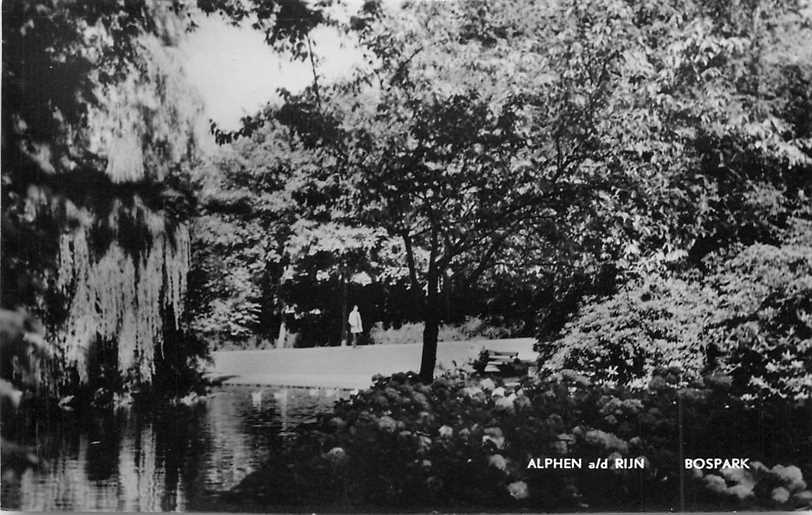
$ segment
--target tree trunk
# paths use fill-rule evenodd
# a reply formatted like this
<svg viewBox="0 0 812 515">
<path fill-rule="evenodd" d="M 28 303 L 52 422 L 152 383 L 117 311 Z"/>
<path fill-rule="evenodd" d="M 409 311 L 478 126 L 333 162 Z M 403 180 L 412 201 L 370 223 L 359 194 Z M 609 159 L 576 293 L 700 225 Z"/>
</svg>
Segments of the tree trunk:
<svg viewBox="0 0 812 515">
<path fill-rule="evenodd" d="M 449 275 L 447 273 L 443 275 L 443 288 L 445 304 L 445 320 L 447 324 L 449 321 L 453 320 L 452 315 L 451 302 L 452 288 L 453 284 Z"/>
<path fill-rule="evenodd" d="M 421 364 L 419 373 L 421 381 L 427 384 L 431 383 L 433 379 L 436 362 L 437 348 L 440 316 L 438 311 L 442 309 L 440 296 L 438 292 L 438 277 L 433 260 L 430 260 L 429 271 L 427 279 L 427 293 L 425 298 L 424 313 L 424 320 L 423 345 L 422 351 Z"/>
<path fill-rule="evenodd" d="M 434 371 L 436 364 L 437 347 L 438 343 L 439 319 L 436 315 L 427 314 L 423 334 L 423 344 L 420 371 L 419 373 L 421 381 L 427 384 L 433 382 Z M 431 305 L 431 302 L 426 303 Z"/>
<path fill-rule="evenodd" d="M 347 346 L 347 329 L 349 288 L 346 270 L 341 272 L 342 290 L 341 324 L 340 339 L 340 346 Z"/>
<path fill-rule="evenodd" d="M 285 320 L 285 316 L 284 310 L 281 315 L 281 319 L 276 344 L 276 348 L 280 349 L 285 347 L 287 333 L 286 328 Z"/>
</svg>

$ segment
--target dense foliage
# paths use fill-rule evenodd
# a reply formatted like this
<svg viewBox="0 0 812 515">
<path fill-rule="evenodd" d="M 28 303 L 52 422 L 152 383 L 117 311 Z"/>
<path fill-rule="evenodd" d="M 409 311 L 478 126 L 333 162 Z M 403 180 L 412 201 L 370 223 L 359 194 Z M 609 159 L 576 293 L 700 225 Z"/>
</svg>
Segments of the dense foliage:
<svg viewBox="0 0 812 515">
<path fill-rule="evenodd" d="M 677 45 L 683 56 L 662 61 L 677 66 L 658 75 L 673 81 L 692 67 L 699 75 L 677 88 L 651 98 L 652 112 L 661 131 L 647 143 L 672 150 L 673 159 L 652 169 L 647 179 L 630 192 L 617 189 L 605 198 L 632 237 L 617 264 L 621 286 L 615 294 L 580 299 L 576 314 L 562 331 L 541 332 L 543 365 L 550 370 L 572 367 L 603 381 L 646 384 L 656 366 L 681 365 L 692 376 L 719 369 L 733 377 L 735 391 L 746 396 L 808 398 L 812 386 L 809 313 L 810 235 L 810 77 L 809 48 L 799 38 L 808 37 L 803 7 L 778 2 L 779 11 L 769 16 L 760 3 L 742 4 L 736 13 L 698 3 L 689 38 Z M 621 200 L 630 193 L 638 198 L 630 203 Z"/>
<path fill-rule="evenodd" d="M 155 373 L 155 363 L 165 359 L 164 342 L 172 343 L 181 324 L 188 257 L 188 234 L 184 220 L 189 201 L 185 180 L 196 161 L 201 105 L 180 74 L 177 56 L 171 45 L 183 32 L 183 23 L 165 6 L 150 3 L 16 2 L 3 5 L 3 306 L 25 307 L 42 319 L 55 349 L 53 362 L 43 369 L 43 381 L 50 394 L 86 389 L 148 386 Z"/>
<path fill-rule="evenodd" d="M 195 219 L 193 249 L 195 256 L 192 274 L 193 328 L 208 337 L 221 340 L 243 341 L 256 334 L 274 340 L 281 321 L 285 321 L 289 330 L 301 333 L 309 345 L 338 342 L 350 301 L 361 304 L 366 316 L 385 302 L 386 294 L 380 287 L 369 289 L 370 276 L 395 278 L 400 274 L 398 265 L 392 257 L 388 239 L 381 231 L 370 231 L 336 223 L 320 225 L 299 217 L 299 209 L 311 197 L 328 195 L 324 182 L 300 183 L 290 179 L 287 174 L 302 163 L 304 152 L 296 150 L 279 131 L 262 131 L 249 140 L 241 140 L 215 158 L 199 177 L 199 210 Z"/>
<path fill-rule="evenodd" d="M 44 361 L 50 357 L 53 348 L 44 341 L 42 325 L 22 311 L 0 310 L 0 410 L 4 413 L 4 422 L 9 422 L 9 415 L 15 416 L 17 409 L 23 401 L 24 391 L 38 387 L 38 369 Z M 3 434 L 0 438 L 0 448 L 4 480 L 7 480 L 6 471 L 10 471 L 13 476 L 17 472 L 37 463 L 38 461 L 32 450 L 9 439 Z"/>
<path fill-rule="evenodd" d="M 257 340 L 276 342 L 280 322 L 285 321 L 287 331 L 297 333 L 300 346 L 338 344 L 342 337 L 342 324 L 352 304 L 358 304 L 368 328 L 379 322 L 388 330 L 399 331 L 421 317 L 409 294 L 407 265 L 403 261 L 401 240 L 390 238 L 385 231 L 336 222 L 318 222 L 325 214 L 329 180 L 290 177 L 289 173 L 307 159 L 307 152 L 287 144 L 285 133 L 266 128 L 225 148 L 200 171 L 197 179 L 198 205 L 192 228 L 192 266 L 190 278 L 192 329 L 218 345 L 246 346 Z M 496 296 L 509 297 L 517 288 L 474 288 L 444 280 L 441 309 L 446 327 L 464 324 L 467 316 L 480 315 L 489 325 L 503 327 L 502 335 L 530 334 L 526 320 L 535 317 L 533 304 L 524 304 L 518 314 L 524 317 L 512 316 L 510 301 Z M 318 220 L 301 217 L 305 204 L 315 197 L 319 202 L 310 215 Z M 417 262 L 426 260 L 422 252 L 418 249 Z M 369 333 L 373 341 L 380 339 Z"/>
<path fill-rule="evenodd" d="M 725 7 L 713 2 L 630 2 L 526 3 L 461 1 L 446 3 L 408 3 L 397 8 L 367 1 L 348 27 L 370 59 L 351 79 L 333 85 L 317 81 L 302 93 L 283 92 L 281 105 L 270 105 L 234 134 L 215 132 L 223 142 L 250 135 L 254 142 L 235 149 L 253 162 L 274 164 L 252 178 L 278 184 L 261 190 L 299 224 L 296 237 L 312 257 L 349 234 L 363 234 L 380 244 L 361 247 L 351 260 L 318 264 L 332 283 L 306 287 L 332 291 L 331 298 L 345 297 L 346 278 L 362 270 L 395 269 L 397 273 L 371 273 L 371 280 L 390 292 L 394 307 L 408 306 L 407 317 L 424 322 L 423 378 L 430 379 L 439 324 L 451 318 L 482 314 L 535 331 L 545 340 L 555 339 L 568 317 L 585 305 L 584 298 L 614 295 L 622 284 L 645 282 L 646 266 L 675 262 L 683 281 L 751 245 L 781 246 L 794 218 L 809 219 L 810 68 L 808 14 L 800 2 L 741 2 Z M 267 296 L 259 303 L 281 312 L 289 307 L 304 317 L 308 308 Z M 323 311 L 335 334 L 342 325 L 341 308 Z M 277 253 L 273 277 L 282 277 L 292 258 Z M 266 224 L 283 249 L 291 235 Z M 264 203 L 248 202 L 251 214 Z"/>
<path fill-rule="evenodd" d="M 332 412 L 300 432 L 283 455 L 275 457 L 267 468 L 248 477 L 232 494 L 273 506 L 327 506 L 357 509 L 453 506 L 457 510 L 493 507 L 540 510 L 637 510 L 779 508 L 810 507 L 812 496 L 804 480 L 812 474 L 809 403 L 779 402 L 750 406 L 729 393 L 726 378 L 715 375 L 679 391 L 674 387 L 681 379 L 679 369 L 660 370 L 646 390 L 598 387 L 571 370 L 545 380 L 530 378 L 510 384 L 453 373 L 439 377 L 432 385 L 423 385 L 413 373 L 378 379 L 373 387 L 337 404 Z M 723 469 L 700 472 L 683 469 L 681 457 L 748 456 L 753 464 L 750 470 Z M 589 460 L 644 457 L 645 469 L 589 470 Z M 531 458 L 583 458 L 583 469 L 561 470 L 528 468 Z"/>
<path fill-rule="evenodd" d="M 422 334 L 423 356 L 419 374 L 384 377 L 302 432 L 268 468 L 251 476 L 236 493 L 284 506 L 561 509 L 809 508 L 812 339 L 812 34 L 808 2 L 801 0 L 667 0 L 378 2 L 369 0 L 346 22 L 330 19 L 328 1 L 232 0 L 94 2 L 29 0 L 3 3 L 2 307 L 26 307 L 41 318 L 56 350 L 50 368 L 37 369 L 51 392 L 81 387 L 96 404 L 111 405 L 114 390 L 133 396 L 189 386 L 210 342 L 284 339 L 294 330 L 310 345 L 345 341 L 348 307 L 360 303 L 367 328 L 374 327 L 381 340 L 396 338 L 374 323 Z M 268 44 L 312 65 L 313 84 L 245 119 L 233 134 L 209 125 L 223 152 L 205 161 L 199 153 L 201 104 L 180 70 L 175 44 L 203 13 L 262 30 Z M 509 385 L 456 373 L 432 382 L 441 330 L 476 314 L 514 335 L 533 330 L 540 336 L 540 375 Z M 322 81 L 310 33 L 325 23 L 346 30 L 368 58 L 346 81 Z M 546 457 L 645 458 L 644 470 L 535 470 L 529 460 Z M 742 456 L 754 460 L 751 471 L 684 472 L 680 459 L 687 456 Z M 23 384 L 3 382 L 0 400 L 18 399 Z M 3 370 L 0 381 L 18 380 Z"/>
<path fill-rule="evenodd" d="M 199 142 L 206 128 L 200 100 L 182 72 L 176 45 L 198 16 L 217 13 L 236 23 L 250 17 L 254 28 L 265 31 L 267 43 L 305 58 L 300 42 L 317 25 L 326 21 L 322 6 L 310 8 L 301 2 L 203 0 L 193 3 L 144 0 L 121 2 L 23 0 L 3 3 L 2 182 L 2 306 L 9 308 L 24 307 L 43 320 L 49 338 L 55 345 L 54 359 L 43 377 L 49 391 L 110 390 L 144 391 L 155 380 L 166 386 L 188 378 L 206 347 L 186 338 L 185 295 L 190 258 L 188 219 L 194 203 L 190 181 L 200 163 Z"/>
<path fill-rule="evenodd" d="M 713 371 L 726 373 L 733 378 L 734 391 L 745 396 L 785 396 L 797 399 L 809 398 L 812 393 L 812 326 L 810 316 L 812 305 L 812 236 L 808 223 L 799 224 L 787 241 L 779 246 L 760 244 L 751 245 L 725 259 L 716 256 L 704 275 L 692 270 L 676 273 L 663 269 L 650 271 L 624 285 L 616 295 L 586 305 L 564 329 L 562 338 L 542 344 L 541 360 L 547 370 L 576 369 L 597 381 L 646 384 L 657 367 L 678 366 L 684 369 L 686 380 Z"/>
</svg>

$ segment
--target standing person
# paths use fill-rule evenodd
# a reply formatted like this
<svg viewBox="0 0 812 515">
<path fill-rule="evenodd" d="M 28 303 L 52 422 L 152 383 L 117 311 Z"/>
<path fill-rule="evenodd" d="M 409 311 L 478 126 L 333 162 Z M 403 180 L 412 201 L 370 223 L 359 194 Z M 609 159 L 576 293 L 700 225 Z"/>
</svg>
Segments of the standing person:
<svg viewBox="0 0 812 515">
<path fill-rule="evenodd" d="M 352 335 L 352 343 L 353 347 L 356 347 L 359 339 L 359 335 L 363 332 L 362 320 L 357 305 L 354 305 L 352 310 L 349 315 L 348 322 L 350 326 L 350 332 Z"/>
</svg>

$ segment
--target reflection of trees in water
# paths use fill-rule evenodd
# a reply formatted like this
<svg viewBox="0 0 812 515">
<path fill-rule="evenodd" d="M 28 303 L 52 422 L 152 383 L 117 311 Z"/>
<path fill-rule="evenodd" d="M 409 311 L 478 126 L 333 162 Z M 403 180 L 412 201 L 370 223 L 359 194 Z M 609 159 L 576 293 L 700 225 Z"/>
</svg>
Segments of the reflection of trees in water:
<svg viewBox="0 0 812 515">
<path fill-rule="evenodd" d="M 118 491 L 119 510 L 134 511 L 156 511 L 161 510 L 159 500 L 160 494 L 155 490 L 163 487 L 163 471 L 157 465 L 155 427 L 151 421 L 141 421 L 138 415 L 128 416 L 122 429 L 127 438 L 121 439 L 119 446 Z"/>
<path fill-rule="evenodd" d="M 4 486 L 4 494 L 8 493 L 14 498 L 7 503 L 4 495 L 4 508 L 19 508 L 31 511 L 71 509 L 76 506 L 83 506 L 87 509 L 117 509 L 117 491 L 115 478 L 118 471 L 118 435 L 113 418 L 101 419 L 79 419 L 63 415 L 36 419 L 30 427 L 34 430 L 26 434 L 32 435 L 27 443 L 36 446 L 39 457 L 45 462 L 41 469 L 28 468 L 21 476 L 18 484 Z"/>
<path fill-rule="evenodd" d="M 123 413 L 117 415 L 91 418 L 86 420 L 82 432 L 86 447 L 85 456 L 85 468 L 88 480 L 93 481 L 108 481 L 124 466 L 120 463 L 121 435 L 122 431 L 126 432 L 130 417 Z"/>
<path fill-rule="evenodd" d="M 38 470 L 30 469 L 23 474 L 17 484 L 4 484 L 3 507 L 41 511 L 72 509 L 124 511 L 165 511 L 184 508 L 185 489 L 194 483 L 198 468 L 200 452 L 207 448 L 207 435 L 196 431 L 200 414 L 185 409 L 153 415 L 145 415 L 127 411 L 78 419 L 71 415 L 58 418 L 48 418 L 34 425 L 35 444 L 47 465 Z"/>
<path fill-rule="evenodd" d="M 271 390 L 267 388 L 260 403 L 255 405 L 251 397 L 251 391 L 242 387 L 217 393 L 209 401 L 210 416 L 205 420 L 210 426 L 209 431 L 212 436 L 211 454 L 207 456 L 209 461 L 206 465 L 207 476 L 205 481 L 208 486 L 224 489 L 231 488 L 237 484 L 269 456 L 278 445 L 280 424 L 279 415 Z"/>
<path fill-rule="evenodd" d="M 187 509 L 187 499 L 206 493 L 205 485 L 201 484 L 201 458 L 211 447 L 210 432 L 204 430 L 200 422 L 208 416 L 205 407 L 200 406 L 196 408 L 172 408 L 153 415 L 130 413 L 122 426 L 123 437 L 119 443 L 118 494 L 118 509 L 128 511 L 170 511 Z"/>
<path fill-rule="evenodd" d="M 60 413 L 29 417 L 8 430 L 18 433 L 20 442 L 37 447 L 39 457 L 47 463 L 42 469 L 29 469 L 14 483 L 3 482 L 2 503 L 3 508 L 36 511 L 73 510 L 144 511 L 207 510 L 218 493 L 232 488 L 271 457 L 283 442 L 284 433 L 331 406 L 338 396 L 338 391 L 329 396 L 322 389 L 265 390 L 260 406 L 253 406 L 250 389 L 236 388 L 217 392 L 203 405 L 192 408 L 175 407 L 153 413 L 141 413 L 129 410 L 83 417 L 73 413 Z"/>
<path fill-rule="evenodd" d="M 324 389 L 258 387 L 251 389 L 238 387 L 222 391 L 208 401 L 210 416 L 205 419 L 211 426 L 209 431 L 212 436 L 211 452 L 206 458 L 210 461 L 203 466 L 207 473 L 206 485 L 216 485 L 221 490 L 231 489 L 238 484 L 251 472 L 271 460 L 297 425 L 314 417 L 316 413 L 328 410 L 341 394 L 339 390 L 328 391 Z"/>
<path fill-rule="evenodd" d="M 200 406 L 184 412 L 184 416 L 178 417 L 170 412 L 164 413 L 160 425 L 161 430 L 156 432 L 155 448 L 164 474 L 164 493 L 160 510 L 186 510 L 186 498 L 195 496 L 200 489 L 198 486 L 200 473 L 201 453 L 211 447 L 210 434 L 201 429 L 201 422 L 207 415 L 205 406 Z"/>
</svg>

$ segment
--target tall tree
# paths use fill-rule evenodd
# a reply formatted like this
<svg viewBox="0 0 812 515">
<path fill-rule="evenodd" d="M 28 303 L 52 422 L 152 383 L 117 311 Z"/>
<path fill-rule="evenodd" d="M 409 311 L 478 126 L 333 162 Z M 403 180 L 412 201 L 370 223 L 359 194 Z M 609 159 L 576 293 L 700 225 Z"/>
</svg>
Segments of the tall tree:
<svg viewBox="0 0 812 515">
<path fill-rule="evenodd" d="M 266 113 L 291 131 L 311 162 L 292 171 L 291 184 L 310 184 L 317 176 L 329 185 L 329 197 L 310 199 L 323 207 L 316 221 L 383 229 L 399 242 L 408 271 L 411 293 L 425 321 L 421 377 L 430 382 L 434 372 L 441 307 L 440 284 L 443 277 L 462 284 L 475 284 L 506 250 L 533 240 L 538 256 L 579 251 L 593 242 L 571 233 L 580 214 L 589 210 L 597 189 L 624 171 L 616 169 L 601 170 L 595 164 L 601 152 L 610 152 L 612 142 L 598 139 L 599 130 L 611 124 L 612 74 L 618 64 L 616 49 L 607 49 L 603 41 L 626 30 L 611 23 L 620 15 L 598 11 L 602 23 L 592 23 L 586 10 L 573 17 L 553 5 L 525 10 L 534 25 L 522 18 L 522 27 L 500 28 L 494 38 L 486 4 L 415 4 L 407 16 L 368 9 L 364 19 L 353 21 L 372 59 L 373 68 L 348 84 L 310 89 L 301 95 L 287 95 L 283 107 Z M 544 35 L 546 45 L 535 44 Z M 567 28 L 558 32 L 546 26 Z"/>
<path fill-rule="evenodd" d="M 248 119 L 242 135 L 269 119 L 290 129 L 296 149 L 307 149 L 305 162 L 291 172 L 291 185 L 324 184 L 326 195 L 310 195 L 301 216 L 319 222 L 382 229 L 401 242 L 414 300 L 426 321 L 420 374 L 429 381 L 435 365 L 441 277 L 470 286 L 500 264 L 502 270 L 520 267 L 556 277 L 550 284 L 562 284 L 561 277 L 594 276 L 592 283 L 611 284 L 645 253 L 690 253 L 698 260 L 712 248 L 749 231 L 724 225 L 724 217 L 744 216 L 758 229 L 780 221 L 774 206 L 787 200 L 779 183 L 753 189 L 751 180 L 738 183 L 726 168 L 707 164 L 736 162 L 743 144 L 753 152 L 735 167 L 757 174 L 764 159 L 777 160 L 792 176 L 807 160 L 803 138 L 770 113 L 770 104 L 782 110 L 786 99 L 763 94 L 764 80 L 781 79 L 761 72 L 780 27 L 797 29 L 801 4 L 744 2 L 736 9 L 701 0 L 694 2 L 549 2 L 527 3 L 470 1 L 406 4 L 400 12 L 368 1 L 350 24 L 368 53 L 370 65 L 345 84 L 315 84 L 301 95 L 286 95 L 284 105 Z M 577 301 L 586 290 L 575 289 L 571 297 Z M 747 214 L 746 206 L 757 207 L 757 215 Z M 570 301 L 564 315 L 578 305 Z"/>
<path fill-rule="evenodd" d="M 189 178 L 197 162 L 197 126 L 201 116 L 200 102 L 184 80 L 173 47 L 199 13 L 191 3 L 140 0 L 131 2 L 53 1 L 24 1 L 3 3 L 2 168 L 3 172 L 2 301 L 4 307 L 27 307 L 43 318 L 58 349 L 54 374 L 49 374 L 50 384 L 59 382 L 89 384 L 104 376 L 105 386 L 148 384 L 160 370 L 181 370 L 192 364 L 179 345 L 163 345 L 182 325 L 186 273 L 189 266 L 189 238 L 186 223 L 190 210 Z M 196 4 L 204 14 L 218 13 L 235 22 L 246 19 L 265 32 L 268 43 L 302 57 L 302 47 L 297 45 L 313 27 L 325 21 L 321 7 L 308 7 L 304 2 L 202 0 Z"/>
<path fill-rule="evenodd" d="M 198 174 L 199 216 L 195 218 L 193 285 L 192 297 L 195 329 L 209 336 L 220 335 L 236 341 L 246 340 L 257 333 L 270 337 L 284 318 L 292 315 L 307 332 L 315 325 L 328 326 L 332 334 L 327 340 L 334 341 L 340 337 L 343 317 L 336 316 L 335 310 L 347 301 L 351 283 L 362 279 L 388 284 L 406 276 L 391 256 L 389 238 L 384 231 L 359 228 L 332 221 L 325 206 L 334 193 L 329 178 L 292 173 L 311 162 L 307 150 L 297 147 L 283 128 L 267 126 L 225 148 Z M 328 332 L 324 326 L 319 337 L 323 343 Z"/>
</svg>

